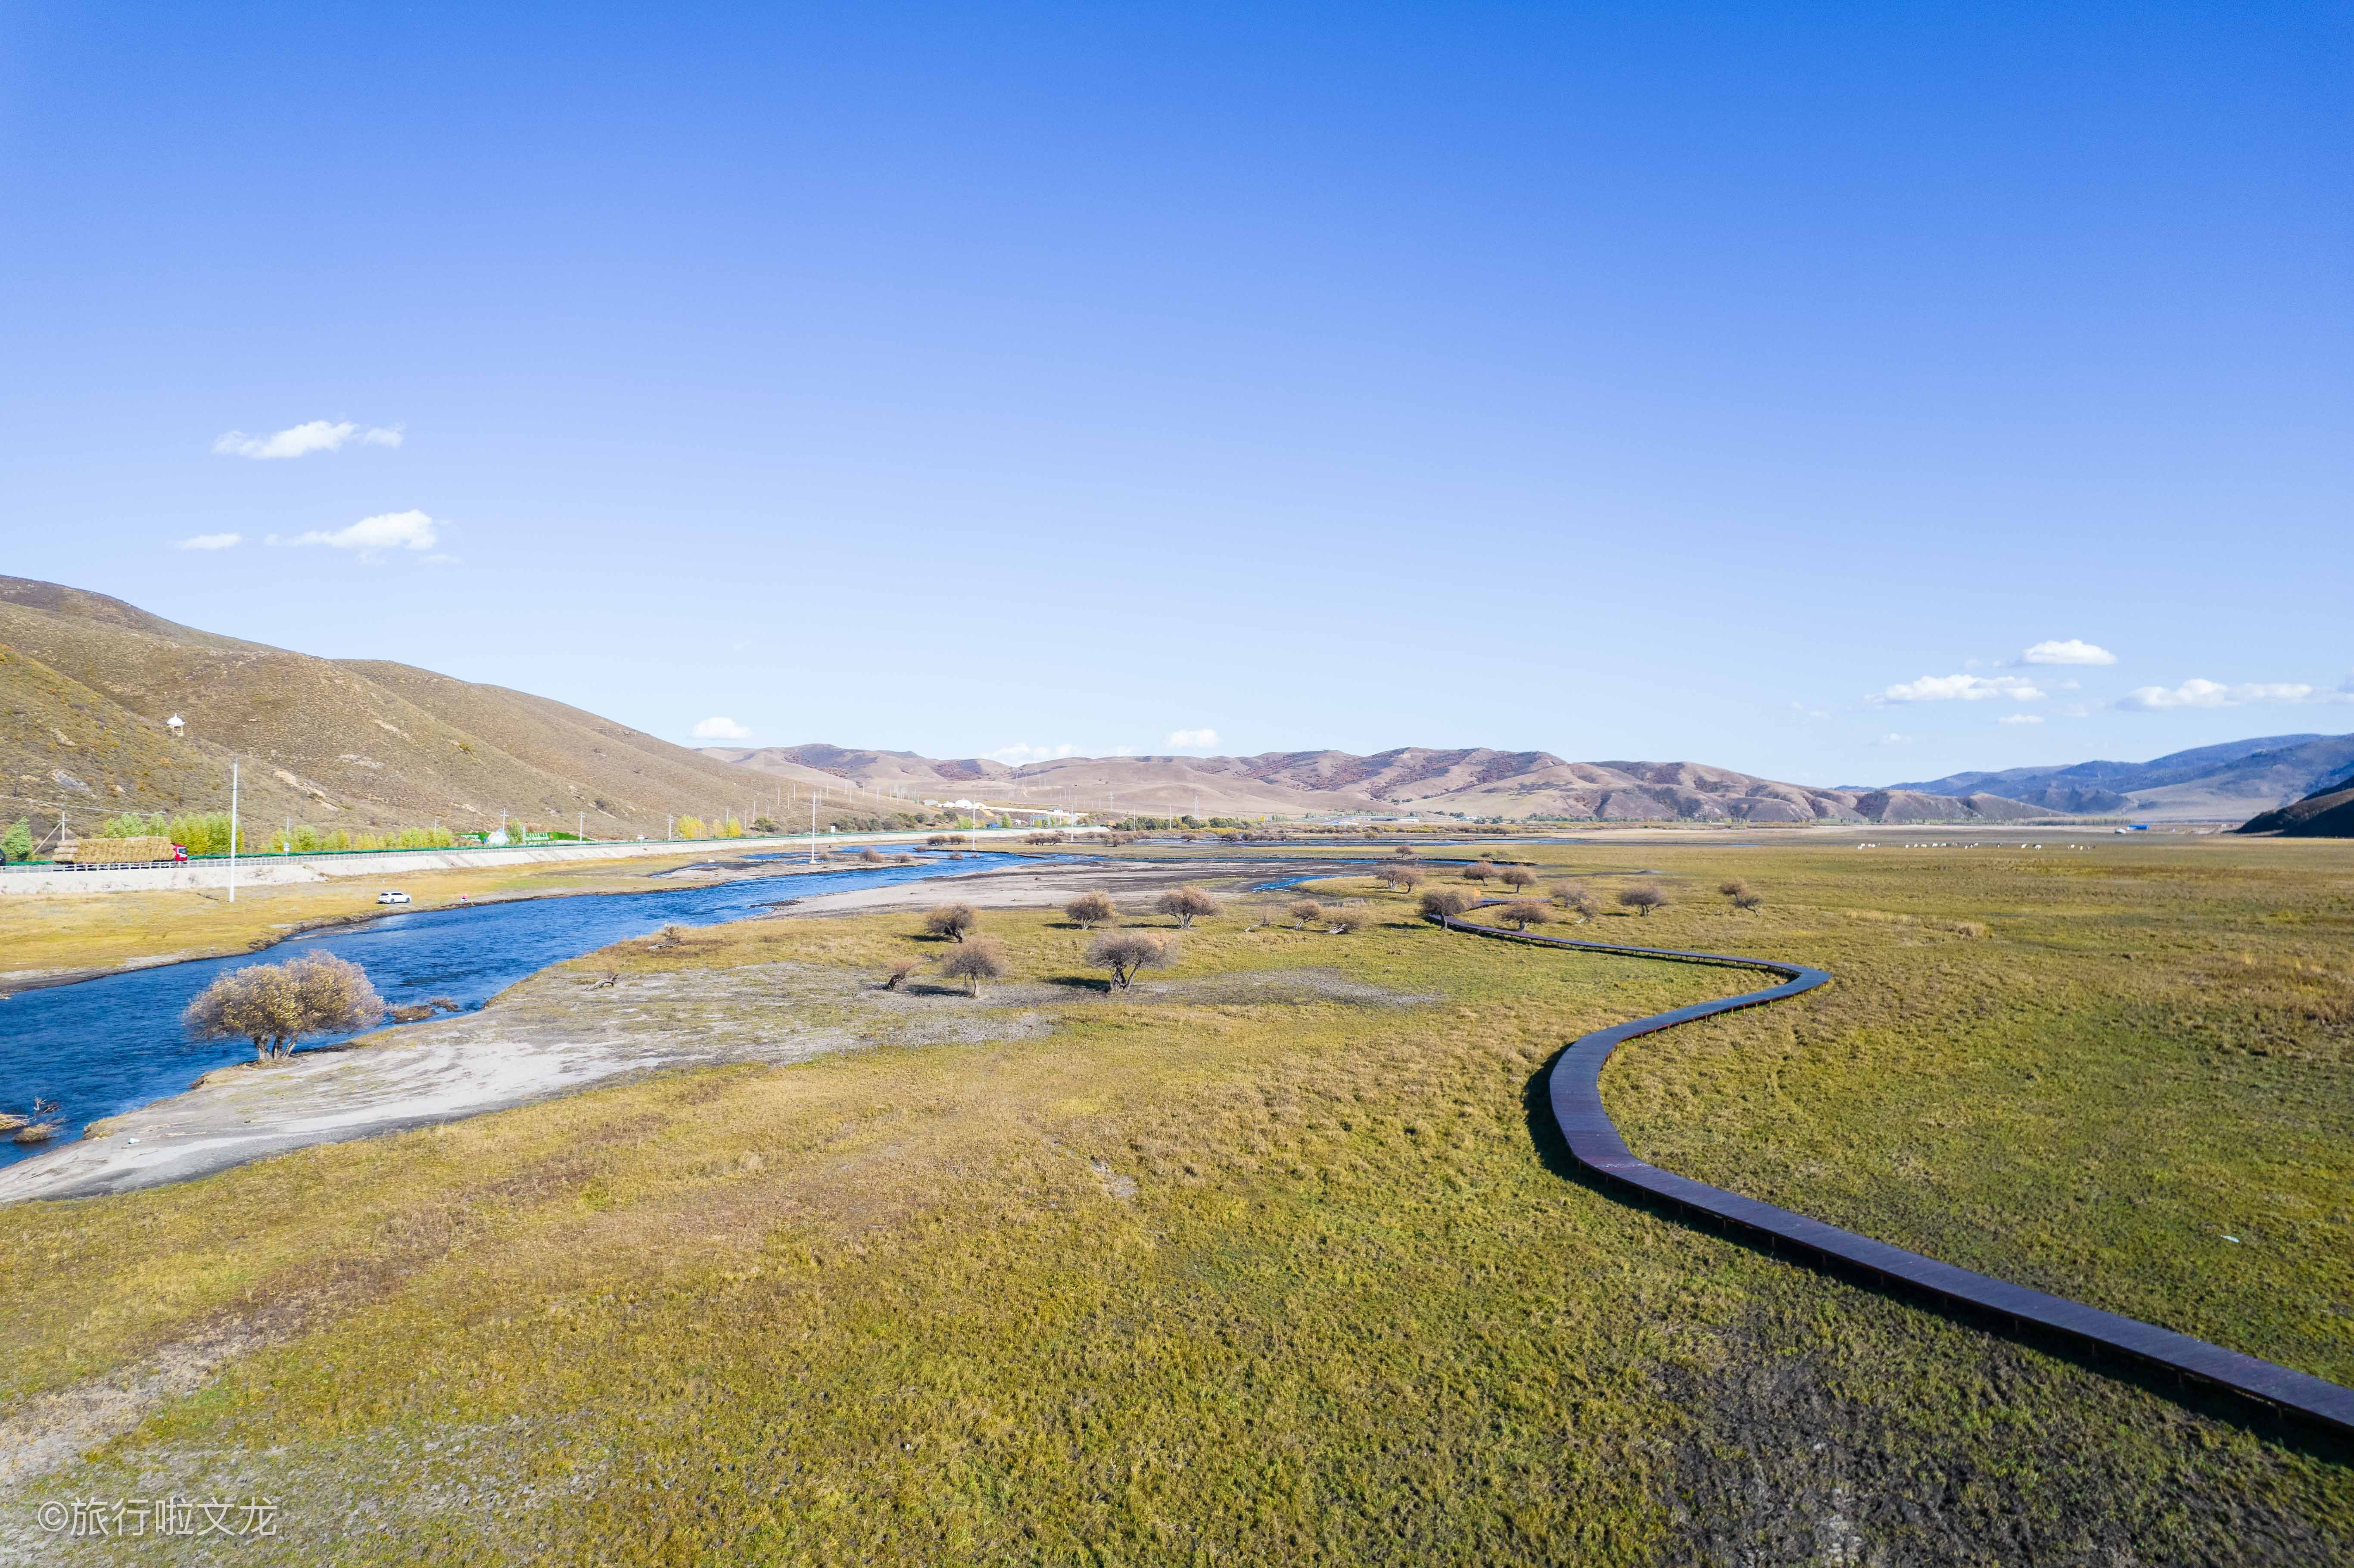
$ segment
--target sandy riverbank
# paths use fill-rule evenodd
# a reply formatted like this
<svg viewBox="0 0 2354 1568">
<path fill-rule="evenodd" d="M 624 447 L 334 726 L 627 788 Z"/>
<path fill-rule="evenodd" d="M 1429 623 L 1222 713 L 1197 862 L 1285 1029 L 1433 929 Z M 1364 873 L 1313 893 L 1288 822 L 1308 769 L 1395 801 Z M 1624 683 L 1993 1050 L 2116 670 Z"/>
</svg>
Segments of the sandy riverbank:
<svg viewBox="0 0 2354 1568">
<path fill-rule="evenodd" d="M 101 1195 L 189 1179 L 270 1155 L 447 1121 L 557 1096 L 628 1075 L 690 1065 L 801 1061 L 822 1053 L 885 1042 L 917 1044 L 1002 1037 L 1050 1026 L 1044 1017 L 947 1009 L 828 972 L 781 965 L 696 973 L 692 986 L 671 975 L 599 988 L 576 967 L 562 964 L 508 989 L 478 1012 L 381 1032 L 334 1050 L 302 1054 L 281 1065 L 216 1070 L 193 1089 L 94 1125 L 86 1137 L 0 1171 L 0 1202 Z M 927 907 L 953 898 L 984 908 L 1053 907 L 1088 889 L 1132 901 L 1185 881 L 1282 874 L 1281 863 L 1193 862 L 1182 865 L 1046 863 L 828 894 L 794 901 L 768 918 L 806 918 Z"/>
</svg>

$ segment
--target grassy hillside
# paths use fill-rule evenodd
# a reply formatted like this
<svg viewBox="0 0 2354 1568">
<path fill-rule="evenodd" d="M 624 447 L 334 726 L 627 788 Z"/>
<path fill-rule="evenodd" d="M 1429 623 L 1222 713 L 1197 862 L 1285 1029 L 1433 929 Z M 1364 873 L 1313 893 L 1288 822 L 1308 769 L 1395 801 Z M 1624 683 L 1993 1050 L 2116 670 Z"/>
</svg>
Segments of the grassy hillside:
<svg viewBox="0 0 2354 1568">
<path fill-rule="evenodd" d="M 1554 1170 L 1528 1115 L 1543 1064 L 1576 1031 L 1740 985 L 1738 975 L 1449 938 L 1348 874 L 1329 893 L 1366 898 L 1375 924 L 1344 938 L 1214 917 L 1150 991 L 1108 998 L 1077 960 L 1084 936 L 1044 916 L 990 916 L 1014 973 L 978 1002 L 938 989 L 919 1002 L 1022 1024 L 962 1046 L 907 1047 L 869 1010 L 870 1049 L 794 1066 L 682 1074 L 442 1128 L 273 1160 L 179 1189 L 0 1212 L 0 1385 L 16 1403 L 228 1343 L 249 1347 L 220 1380 L 24 1496 L 266 1490 L 287 1510 L 261 1561 L 864 1562 L 2318 1563 L 2354 1557 L 2354 1473 L 2344 1447 L 2139 1385 L 1631 1208 Z M 2337 845 L 2210 842 L 2057 857 L 1649 848 L 1676 901 L 1652 920 L 1605 916 L 1608 935 L 1828 961 L 1840 980 L 1811 1000 L 1634 1045 L 1606 1087 L 1638 1150 L 1668 1165 L 2342 1379 L 2354 1375 L 2348 1275 L 2349 853 Z M 704 972 L 880 974 L 894 956 L 936 954 L 906 917 L 759 922 L 622 948 L 525 982 L 538 1005 L 613 965 L 622 988 Z M 1730 873 L 1768 895 L 1762 916 L 1738 916 L 1712 890 Z"/>
<path fill-rule="evenodd" d="M 710 815 L 773 806 L 778 781 L 550 700 L 389 662 L 321 659 L 181 627 L 106 597 L 19 578 L 0 580 L 0 768 L 6 780 L 0 812 L 30 815 L 46 828 L 62 813 L 79 832 L 119 812 L 225 808 L 230 756 L 241 758 L 244 811 L 249 834 L 292 821 L 356 832 L 440 822 L 459 828 L 496 827 L 504 811 L 546 828 L 584 826 L 593 837 L 660 835 L 666 813 Z M 164 724 L 175 713 L 186 720 L 186 736 L 175 740 Z M 808 770 L 790 779 L 794 789 L 831 779 Z M 857 813 L 837 805 L 822 820 L 850 821 Z"/>
</svg>

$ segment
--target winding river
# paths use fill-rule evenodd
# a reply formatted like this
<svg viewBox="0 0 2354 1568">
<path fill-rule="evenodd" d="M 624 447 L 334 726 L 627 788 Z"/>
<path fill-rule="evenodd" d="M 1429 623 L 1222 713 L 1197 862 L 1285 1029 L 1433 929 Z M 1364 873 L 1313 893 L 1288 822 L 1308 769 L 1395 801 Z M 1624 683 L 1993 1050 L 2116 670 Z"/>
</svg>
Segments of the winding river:
<svg viewBox="0 0 2354 1568">
<path fill-rule="evenodd" d="M 360 924 L 289 939 L 266 951 L 130 970 L 64 986 L 20 991 L 0 1002 L 0 1109 L 27 1112 L 36 1098 L 58 1104 L 63 1125 L 55 1142 L 28 1148 L 0 1138 L 0 1167 L 79 1135 L 90 1123 L 183 1091 L 205 1072 L 252 1055 L 244 1042 L 196 1044 L 188 1040 L 178 1019 L 188 1001 L 223 970 L 314 951 L 329 951 L 360 965 L 388 1004 L 413 1004 L 445 996 L 468 1010 L 542 968 L 669 925 L 710 925 L 747 917 L 779 902 L 855 888 L 950 875 L 1026 862 L 1029 857 L 976 852 L 958 860 L 928 858 L 913 864 L 752 878 L 643 893 L 571 895 L 393 913 Z"/>
</svg>

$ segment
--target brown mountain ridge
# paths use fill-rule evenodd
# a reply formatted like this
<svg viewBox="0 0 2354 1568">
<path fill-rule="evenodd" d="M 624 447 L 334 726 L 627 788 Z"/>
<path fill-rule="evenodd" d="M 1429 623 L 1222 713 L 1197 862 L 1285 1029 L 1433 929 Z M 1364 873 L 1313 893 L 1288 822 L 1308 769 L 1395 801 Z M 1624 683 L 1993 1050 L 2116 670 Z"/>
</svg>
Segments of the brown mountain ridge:
<svg viewBox="0 0 2354 1568">
<path fill-rule="evenodd" d="M 1015 766 L 989 758 L 933 759 L 911 752 L 855 749 L 822 743 L 798 747 L 704 748 L 714 758 L 760 769 L 816 769 L 869 789 L 901 791 L 912 800 L 968 799 L 993 805 L 1034 805 L 1095 813 L 1258 817 L 1331 812 L 1394 815 L 1422 813 L 1576 821 L 1702 821 L 1803 823 L 1829 822 L 1999 821 L 2051 819 L 2051 810 L 1989 795 L 1957 798 L 1900 790 L 1826 789 L 1785 783 L 1694 762 L 1572 762 L 1548 752 L 1401 747 L 1367 756 L 1326 750 L 1225 757 L 1153 756 L 1049 759 Z"/>
</svg>

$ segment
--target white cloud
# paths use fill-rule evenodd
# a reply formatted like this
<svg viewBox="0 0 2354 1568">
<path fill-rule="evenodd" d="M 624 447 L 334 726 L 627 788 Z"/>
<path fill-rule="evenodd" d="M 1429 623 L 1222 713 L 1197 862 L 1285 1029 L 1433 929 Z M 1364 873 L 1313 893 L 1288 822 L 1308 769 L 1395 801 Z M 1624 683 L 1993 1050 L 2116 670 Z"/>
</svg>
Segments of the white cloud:
<svg viewBox="0 0 2354 1568">
<path fill-rule="evenodd" d="M 184 550 L 196 550 L 212 551 L 235 547 L 242 542 L 242 534 L 228 532 L 198 535 L 179 542 L 175 547 Z"/>
<path fill-rule="evenodd" d="M 228 431 L 216 440 L 212 449 L 217 454 L 236 456 L 255 460 L 283 460 L 298 458 L 315 451 L 334 451 L 355 438 L 364 444 L 398 447 L 404 439 L 399 427 L 362 429 L 350 421 L 335 422 L 313 420 L 265 436 L 249 436 L 240 430 Z"/>
<path fill-rule="evenodd" d="M 2039 725 L 2044 722 L 2042 715 L 2031 714 L 2012 714 L 2000 716 L 1998 722 L 2006 725 Z"/>
<path fill-rule="evenodd" d="M 1164 744 L 1171 747 L 1180 749 L 1204 749 L 1216 747 L 1219 738 L 1214 728 L 1204 728 L 1172 730 L 1165 738 Z"/>
<path fill-rule="evenodd" d="M 1018 766 L 1031 762 L 1057 759 L 1078 755 L 1078 747 L 1068 743 L 1047 747 L 1036 747 L 1023 743 L 1015 743 L 985 754 L 989 758 L 1013 766 Z"/>
<path fill-rule="evenodd" d="M 2286 683 L 2248 683 L 2226 684 L 2195 677 L 2172 689 L 2155 686 L 2138 687 L 2117 701 L 2117 707 L 2131 710 L 2229 707 L 2256 704 L 2296 704 L 2311 698 L 2315 689 L 2308 684 Z"/>
<path fill-rule="evenodd" d="M 1910 736 L 1897 733 L 1890 733 L 1883 736 L 1876 744 L 1883 746 L 1911 745 L 1914 737 Z"/>
<path fill-rule="evenodd" d="M 1971 701 L 2003 698 L 2018 701 L 2041 700 L 2046 694 L 2027 678 L 2016 676 L 1984 677 L 1965 673 L 1941 677 L 1925 676 L 1914 682 L 1890 686 L 1865 700 L 1874 705 L 1950 700 Z"/>
<path fill-rule="evenodd" d="M 698 722 L 693 726 L 691 733 L 695 738 L 709 740 L 738 740 L 749 738 L 751 731 L 730 717 L 714 715 Z"/>
<path fill-rule="evenodd" d="M 2117 657 L 2109 651 L 2078 639 L 2044 641 L 2024 650 L 2019 662 L 2032 665 L 2058 665 L 2108 666 L 2117 662 Z"/>
<path fill-rule="evenodd" d="M 312 531 L 297 536 L 289 542 L 296 546 L 322 545 L 370 554 L 394 548 L 429 550 L 439 541 L 434 520 L 420 511 L 413 510 L 368 517 L 344 529 L 330 532 Z"/>
</svg>

